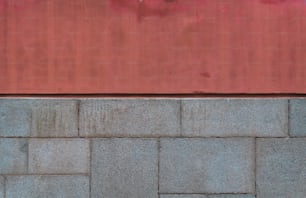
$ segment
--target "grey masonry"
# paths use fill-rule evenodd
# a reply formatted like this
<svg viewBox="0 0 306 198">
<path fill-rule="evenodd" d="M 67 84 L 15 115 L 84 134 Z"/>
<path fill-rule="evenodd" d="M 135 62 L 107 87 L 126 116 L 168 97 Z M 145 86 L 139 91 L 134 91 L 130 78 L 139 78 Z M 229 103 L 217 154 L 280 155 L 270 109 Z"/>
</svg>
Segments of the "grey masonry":
<svg viewBox="0 0 306 198">
<path fill-rule="evenodd" d="M 0 136 L 5 137 L 74 137 L 78 137 L 78 110 L 77 101 L 71 100 L 49 99 L 44 100 L 28 99 L 16 99 L 14 100 L 6 99 L 0 101 Z"/>
<path fill-rule="evenodd" d="M 92 198 L 114 198 L 112 197 L 121 198 L 129 197 L 138 198 L 158 198 L 158 147 L 157 140 L 145 139 L 98 139 L 93 141 L 92 166 L 91 172 L 92 178 L 91 188 L 92 190 Z"/>
<path fill-rule="evenodd" d="M 24 139 L 10 138 L 12 139 L 4 139 L 0 138 L 0 174 L 20 174 L 27 173 L 27 158 L 28 140 Z"/>
<path fill-rule="evenodd" d="M 84 173 L 85 174 L 89 172 L 89 140 L 77 139 L 70 139 L 31 139 L 29 143 L 29 173 L 37 173 L 60 174 L 67 174 L 71 173 L 75 174 L 79 173 L 80 174 Z"/>
<path fill-rule="evenodd" d="M 242 136 L 251 136 L 264 137 L 268 136 L 279 137 L 283 137 L 287 135 L 288 127 L 288 123 L 287 119 L 288 115 L 288 105 L 286 100 L 280 99 L 260 99 L 262 100 L 254 99 L 199 99 L 188 99 L 182 100 L 182 132 L 184 136 L 210 137 Z"/>
<path fill-rule="evenodd" d="M 6 193 L 6 198 L 84 198 L 89 197 L 89 178 L 86 176 L 35 176 L 7 176 Z"/>
<path fill-rule="evenodd" d="M 290 124 L 289 122 L 290 130 L 290 135 L 294 137 L 306 137 L 306 100 L 296 99 L 292 100 L 290 100 L 290 120 L 289 118 Z"/>
<path fill-rule="evenodd" d="M 161 139 L 160 162 L 160 192 L 163 193 L 233 193 L 253 193 L 255 189 L 254 184 L 254 161 L 255 147 L 254 140 L 246 138 L 234 138 L 216 139 L 212 138 L 204 139 L 198 139 L 188 138 L 186 139 L 177 138 L 173 139 Z"/>
<path fill-rule="evenodd" d="M 256 160 L 257 164 L 256 168 L 257 176 L 256 175 L 257 183 L 257 198 L 275 198 L 284 197 L 305 198 L 306 192 L 306 139 L 289 139 L 267 138 L 269 139 L 260 138 L 257 142 L 257 156 Z"/>
<path fill-rule="evenodd" d="M 4 177 L 0 176 L 0 198 L 4 198 L 4 193 L 5 185 L 4 187 L 5 183 Z"/>
<path fill-rule="evenodd" d="M 141 99 L 109 100 L 90 100 L 81 101 L 80 108 L 80 132 L 82 136 L 98 137 L 121 136 L 129 137 L 132 136 L 149 136 L 153 137 L 160 136 L 176 136 L 180 134 L 180 100 L 172 100 L 162 99 L 156 100 L 152 99 L 146 100 Z"/>
<path fill-rule="evenodd" d="M 242 194 L 235 194 L 231 195 L 229 194 L 207 195 L 192 194 L 174 195 L 168 194 L 166 195 L 161 195 L 160 198 L 255 198 L 255 196 L 254 195 Z"/>
<path fill-rule="evenodd" d="M 70 198 L 183 198 L 306 198 L 306 173 L 306 98 L 139 98 L 17 98 L 0 99 L 0 198 Z"/>
</svg>

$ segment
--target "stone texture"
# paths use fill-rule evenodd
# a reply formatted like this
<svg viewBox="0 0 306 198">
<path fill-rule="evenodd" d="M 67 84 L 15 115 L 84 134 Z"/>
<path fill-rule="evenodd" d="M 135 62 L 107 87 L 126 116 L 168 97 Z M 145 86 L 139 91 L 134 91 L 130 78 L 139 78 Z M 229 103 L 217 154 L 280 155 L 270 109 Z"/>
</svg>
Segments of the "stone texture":
<svg viewBox="0 0 306 198">
<path fill-rule="evenodd" d="M 192 194 L 175 195 L 167 194 L 169 195 L 160 195 L 160 198 L 209 198 L 205 195 L 201 195 L 197 194 L 192 195 Z"/>
<path fill-rule="evenodd" d="M 254 195 L 240 194 L 228 194 L 208 195 L 192 194 L 186 194 L 174 195 L 169 194 L 165 195 L 161 195 L 160 198 L 255 198 L 255 196 Z"/>
<path fill-rule="evenodd" d="M 31 136 L 36 137 L 78 137 L 78 105 L 77 101 L 71 100 L 55 100 L 49 99 L 51 100 L 37 100 L 36 103 L 39 103 L 33 107 L 32 112 L 32 119 Z"/>
<path fill-rule="evenodd" d="M 12 99 L 0 99 L 0 136 L 5 137 L 24 137 L 29 136 L 31 128 L 31 105 L 29 101 L 28 100 Z"/>
<path fill-rule="evenodd" d="M 5 189 L 4 191 L 5 186 L 5 182 L 4 177 L 0 176 L 0 198 L 4 198 L 4 193 Z"/>
<path fill-rule="evenodd" d="M 91 185 L 92 193 L 91 192 L 92 198 L 125 198 L 129 197 L 138 198 L 158 198 L 158 145 L 156 140 L 146 139 L 124 139 L 121 138 L 117 139 L 97 139 L 93 140 L 92 159 L 92 165 L 91 169 L 92 181 Z"/>
<path fill-rule="evenodd" d="M 290 100 L 290 117 L 289 115 L 290 121 L 290 125 L 289 123 L 290 128 L 289 133 L 290 131 L 290 136 L 297 137 L 302 137 L 302 136 L 306 137 L 306 99 L 297 99 L 293 100 Z"/>
<path fill-rule="evenodd" d="M 287 198 L 291 197 L 298 198 L 306 198 L 306 192 L 306 139 L 281 139 L 279 138 L 263 139 L 262 138 L 257 140 L 257 156 L 256 160 L 257 164 L 257 172 L 256 176 L 257 182 L 257 198 Z"/>
<path fill-rule="evenodd" d="M 180 100 L 156 99 L 106 99 L 104 100 L 85 100 L 81 102 L 80 111 L 80 134 L 83 136 L 101 136 L 105 137 L 112 136 L 164 136 L 178 135 L 180 132 L 180 120 L 179 116 L 180 108 Z"/>
<path fill-rule="evenodd" d="M 260 136 L 267 137 L 265 136 L 282 137 L 287 135 L 288 127 L 288 101 L 281 99 L 225 99 L 186 99 L 182 101 L 182 134 L 186 136 L 203 136 L 207 137 L 211 136 L 213 137 L 218 136 L 222 137 L 227 136 Z"/>
<path fill-rule="evenodd" d="M 255 184 L 254 177 L 254 141 L 250 138 L 208 138 L 204 139 L 184 138 L 183 139 L 177 138 L 175 139 L 162 139 L 161 142 L 160 165 L 160 184 L 159 188 L 161 193 L 246 193 L 253 193 Z"/>
<path fill-rule="evenodd" d="M 45 173 L 56 174 L 63 173 L 67 174 L 72 173 L 89 173 L 89 140 L 81 139 L 30 139 L 29 146 L 29 173 Z"/>
<path fill-rule="evenodd" d="M 206 198 L 255 198 L 255 195 L 241 194 L 234 194 L 232 195 L 228 194 L 224 194 L 222 195 L 210 195 Z"/>
<path fill-rule="evenodd" d="M 28 141 L 25 139 L 13 139 L 15 138 L 6 139 L 0 138 L 0 174 L 17 174 L 26 173 L 27 171 L 27 159 Z"/>
<path fill-rule="evenodd" d="M 6 198 L 66 198 L 89 198 L 89 181 L 88 177 L 84 176 L 7 176 L 7 183 Z"/>
<path fill-rule="evenodd" d="M 56 99 L 0 99 L 0 136 L 7 137 L 26 137 L 30 135 L 34 137 L 69 137 L 78 136 L 78 110 L 77 101 L 64 99 L 60 100 Z"/>
</svg>

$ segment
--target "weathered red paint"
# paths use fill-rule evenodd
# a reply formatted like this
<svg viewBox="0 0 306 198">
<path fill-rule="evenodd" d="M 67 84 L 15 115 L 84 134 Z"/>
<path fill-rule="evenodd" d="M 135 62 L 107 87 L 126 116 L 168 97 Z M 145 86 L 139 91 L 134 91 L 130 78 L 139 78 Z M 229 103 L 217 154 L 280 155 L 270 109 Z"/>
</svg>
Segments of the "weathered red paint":
<svg viewBox="0 0 306 198">
<path fill-rule="evenodd" d="M 306 93 L 306 12 L 304 0 L 178 0 L 115 0 L 15 0 L 0 0 L 0 93 L 152 93 Z"/>
</svg>

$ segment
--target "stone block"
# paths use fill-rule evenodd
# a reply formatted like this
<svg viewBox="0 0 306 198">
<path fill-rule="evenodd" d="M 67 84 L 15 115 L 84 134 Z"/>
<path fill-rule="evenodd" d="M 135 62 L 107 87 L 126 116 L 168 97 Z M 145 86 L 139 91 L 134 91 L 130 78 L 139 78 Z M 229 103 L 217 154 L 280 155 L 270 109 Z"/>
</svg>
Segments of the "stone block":
<svg viewBox="0 0 306 198">
<path fill-rule="evenodd" d="M 24 139 L 20 139 L 10 138 L 8 139 L 0 138 L 0 174 L 20 174 L 27 173 L 27 160 L 28 144 L 28 140 Z"/>
<path fill-rule="evenodd" d="M 89 173 L 89 165 L 90 161 L 89 156 L 90 151 L 89 146 L 89 140 L 81 139 L 29 139 L 29 172 L 37 174 L 43 173 L 54 174 Z"/>
<path fill-rule="evenodd" d="M 30 101 L 26 100 L 14 99 L 0 99 L 0 136 L 5 137 L 26 137 L 30 135 L 31 127 L 31 105 Z"/>
<path fill-rule="evenodd" d="M 274 138 L 268 139 L 261 138 L 257 140 L 257 153 L 256 164 L 257 162 L 256 170 L 257 198 L 285 198 L 289 197 L 300 198 L 306 198 L 306 192 L 306 139 L 301 138 L 289 139 Z"/>
<path fill-rule="evenodd" d="M 71 137 L 78 136 L 78 101 L 62 99 L 0 99 L 0 136 L 5 137 L 27 137 L 31 135 L 33 137 Z"/>
<path fill-rule="evenodd" d="M 4 177 L 0 176 L 0 198 L 4 198 L 5 186 L 5 181 Z"/>
<path fill-rule="evenodd" d="M 306 137 L 306 99 L 293 99 L 295 100 L 290 100 L 290 106 L 289 125 L 290 127 L 289 132 L 290 136 L 295 137 Z"/>
<path fill-rule="evenodd" d="M 233 195 L 229 194 L 224 194 L 222 195 L 209 195 L 208 198 L 255 198 L 255 195 L 241 194 L 231 194 Z"/>
<path fill-rule="evenodd" d="M 32 109 L 31 136 L 34 137 L 78 137 L 78 105 L 77 101 L 71 100 L 63 100 L 53 99 L 45 100 L 43 99 L 35 101 L 35 105 Z"/>
<path fill-rule="evenodd" d="M 158 145 L 156 140 L 148 139 L 125 139 L 121 138 L 117 139 L 97 139 L 93 140 L 92 157 L 92 163 L 91 172 L 92 178 L 91 182 L 92 198 L 126 198 L 130 197 L 137 198 L 158 198 Z"/>
<path fill-rule="evenodd" d="M 160 184 L 159 188 L 161 193 L 188 193 L 192 194 L 219 193 L 253 193 L 255 184 L 254 169 L 254 149 L 255 147 L 254 140 L 250 138 L 208 138 L 204 139 L 190 138 L 181 138 L 171 139 L 161 139 L 160 168 Z"/>
<path fill-rule="evenodd" d="M 94 100 L 89 99 L 81 101 L 80 112 L 80 133 L 82 136 L 99 137 L 125 137 L 134 136 L 138 137 L 165 136 L 172 136 L 179 135 L 180 131 L 180 100 L 154 99 L 116 99 Z"/>
<path fill-rule="evenodd" d="M 283 99 L 186 99 L 182 101 L 182 133 L 184 136 L 215 137 L 236 136 L 281 137 L 287 136 L 288 130 L 288 101 Z"/>
<path fill-rule="evenodd" d="M 86 176 L 35 176 L 7 176 L 6 193 L 6 198 L 89 198 L 89 178 Z"/>
<path fill-rule="evenodd" d="M 160 198 L 207 198 L 207 197 L 206 195 L 192 194 L 186 194 L 174 195 L 168 194 L 166 195 L 160 195 Z"/>
</svg>

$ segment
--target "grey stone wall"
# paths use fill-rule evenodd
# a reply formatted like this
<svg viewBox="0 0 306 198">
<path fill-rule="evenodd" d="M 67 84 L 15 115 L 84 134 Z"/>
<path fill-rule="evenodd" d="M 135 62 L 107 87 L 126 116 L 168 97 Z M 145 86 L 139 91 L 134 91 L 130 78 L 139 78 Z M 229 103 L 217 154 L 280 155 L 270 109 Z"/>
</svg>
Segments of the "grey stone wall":
<svg viewBox="0 0 306 198">
<path fill-rule="evenodd" d="M 69 98 L 65 99 L 27 98 L 1 98 L 0 103 L 0 198 L 206 198 L 306 198 L 306 99 L 302 98 L 289 99 L 279 98 L 108 98 Z"/>
</svg>

